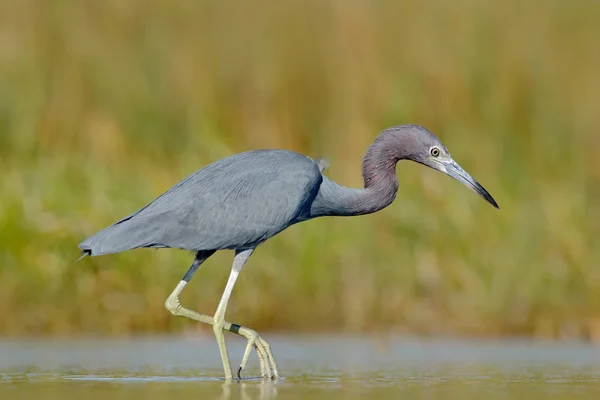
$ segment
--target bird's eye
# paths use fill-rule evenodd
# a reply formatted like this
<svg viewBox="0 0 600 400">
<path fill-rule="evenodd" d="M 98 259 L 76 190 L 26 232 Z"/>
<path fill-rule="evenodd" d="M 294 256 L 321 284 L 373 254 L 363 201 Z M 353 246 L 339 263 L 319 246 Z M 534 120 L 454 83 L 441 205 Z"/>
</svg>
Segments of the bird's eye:
<svg viewBox="0 0 600 400">
<path fill-rule="evenodd" d="M 439 148 L 435 147 L 432 147 L 430 151 L 431 156 L 436 157 L 438 157 L 440 155 L 440 151 Z"/>
</svg>

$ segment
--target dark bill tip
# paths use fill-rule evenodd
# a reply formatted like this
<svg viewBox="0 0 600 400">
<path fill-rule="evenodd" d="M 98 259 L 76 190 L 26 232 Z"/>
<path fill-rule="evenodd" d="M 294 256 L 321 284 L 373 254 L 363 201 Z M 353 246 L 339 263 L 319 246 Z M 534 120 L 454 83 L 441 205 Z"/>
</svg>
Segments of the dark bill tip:
<svg viewBox="0 0 600 400">
<path fill-rule="evenodd" d="M 445 173 L 454 178 L 462 183 L 470 189 L 476 193 L 488 202 L 497 209 L 499 209 L 499 206 L 495 200 L 484 187 L 480 184 L 473 178 L 461 167 L 455 162 L 453 162 L 444 165 L 446 169 Z"/>
<path fill-rule="evenodd" d="M 500 209 L 499 206 L 493 197 L 487 192 L 485 188 L 476 182 L 475 183 L 477 184 L 477 188 L 473 190 L 477 193 L 497 209 Z"/>
</svg>

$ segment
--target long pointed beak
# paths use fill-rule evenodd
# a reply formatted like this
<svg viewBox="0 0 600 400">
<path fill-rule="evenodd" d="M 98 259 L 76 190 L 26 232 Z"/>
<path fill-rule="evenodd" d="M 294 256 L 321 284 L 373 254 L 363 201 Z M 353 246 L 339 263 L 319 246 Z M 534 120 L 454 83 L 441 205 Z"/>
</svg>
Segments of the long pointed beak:
<svg viewBox="0 0 600 400">
<path fill-rule="evenodd" d="M 470 189 L 479 195 L 496 208 L 499 209 L 499 207 L 497 203 L 494 199 L 481 184 L 480 184 L 472 177 L 461 167 L 455 162 L 455 161 L 451 160 L 447 162 L 440 163 L 442 167 L 440 170 L 450 176 L 462 183 Z"/>
</svg>

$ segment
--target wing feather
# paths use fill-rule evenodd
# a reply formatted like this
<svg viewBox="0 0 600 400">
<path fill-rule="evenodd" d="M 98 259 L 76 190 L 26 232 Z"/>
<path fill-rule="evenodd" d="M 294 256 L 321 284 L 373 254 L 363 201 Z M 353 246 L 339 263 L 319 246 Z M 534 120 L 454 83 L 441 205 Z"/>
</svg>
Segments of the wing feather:
<svg viewBox="0 0 600 400">
<path fill-rule="evenodd" d="M 297 221 L 302 213 L 308 209 L 307 204 L 315 197 L 322 179 L 319 168 L 313 160 L 300 154 L 281 150 L 263 150 L 239 154 L 216 162 L 196 172 L 180 182 L 146 206 L 87 239 L 79 245 L 83 252 L 93 255 L 113 253 L 140 247 L 170 247 L 194 250 L 236 249 L 254 247 Z"/>
</svg>

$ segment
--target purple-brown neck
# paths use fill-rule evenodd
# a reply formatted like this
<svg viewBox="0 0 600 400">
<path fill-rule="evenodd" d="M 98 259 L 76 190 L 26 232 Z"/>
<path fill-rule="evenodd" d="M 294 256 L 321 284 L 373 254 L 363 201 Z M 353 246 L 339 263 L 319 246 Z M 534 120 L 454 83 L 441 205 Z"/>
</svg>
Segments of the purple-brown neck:
<svg viewBox="0 0 600 400">
<path fill-rule="evenodd" d="M 399 185 L 395 171 L 396 162 L 403 157 L 399 152 L 399 141 L 397 136 L 384 132 L 371 144 L 367 150 L 362 163 L 362 174 L 364 181 L 364 189 L 355 189 L 342 186 L 324 177 L 318 194 L 311 208 L 311 217 L 326 216 L 347 216 L 368 214 L 376 212 L 388 206 L 395 199 Z"/>
<path fill-rule="evenodd" d="M 376 188 L 381 184 L 396 182 L 396 190 L 397 188 L 397 180 L 395 172 L 395 166 L 400 157 L 398 150 L 398 139 L 391 134 L 383 133 L 369 146 L 362 161 L 362 174 L 364 181 L 364 189 Z"/>
</svg>

